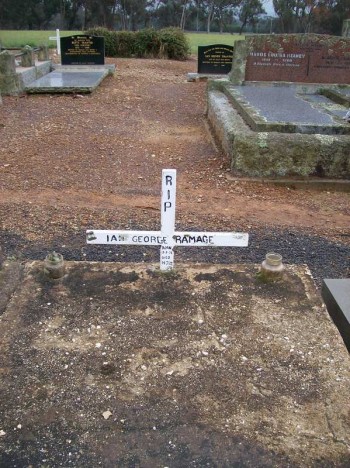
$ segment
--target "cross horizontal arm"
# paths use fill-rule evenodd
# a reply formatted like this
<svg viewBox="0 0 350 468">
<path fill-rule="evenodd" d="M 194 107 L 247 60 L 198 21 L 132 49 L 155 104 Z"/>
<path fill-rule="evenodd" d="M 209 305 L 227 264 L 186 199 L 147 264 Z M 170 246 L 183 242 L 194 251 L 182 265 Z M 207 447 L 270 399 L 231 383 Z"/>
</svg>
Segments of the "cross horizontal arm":
<svg viewBox="0 0 350 468">
<path fill-rule="evenodd" d="M 249 235 L 247 233 L 227 232 L 223 233 L 219 232 L 175 232 L 173 236 L 173 241 L 176 246 L 194 246 L 198 247 L 205 246 L 219 247 L 221 246 L 244 247 L 248 246 Z"/>
<path fill-rule="evenodd" d="M 202 247 L 207 246 L 218 247 L 222 246 L 243 247 L 248 246 L 249 235 L 245 233 L 225 232 L 226 233 L 214 232 L 175 232 L 171 235 L 165 235 L 160 231 L 146 231 L 106 230 L 89 230 L 87 233 L 87 243 L 92 244 L 134 245 L 151 245 L 174 246 L 191 246 Z"/>
<path fill-rule="evenodd" d="M 167 245 L 168 237 L 161 234 L 161 231 L 145 231 L 107 230 L 89 230 L 86 232 L 87 238 L 87 244 L 103 244 L 126 245 Z"/>
</svg>

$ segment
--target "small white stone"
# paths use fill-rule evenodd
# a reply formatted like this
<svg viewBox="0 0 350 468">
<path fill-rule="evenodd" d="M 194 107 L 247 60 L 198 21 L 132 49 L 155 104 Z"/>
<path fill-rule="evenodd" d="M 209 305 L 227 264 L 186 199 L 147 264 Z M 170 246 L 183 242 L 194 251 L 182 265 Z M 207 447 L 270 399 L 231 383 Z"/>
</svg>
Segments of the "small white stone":
<svg viewBox="0 0 350 468">
<path fill-rule="evenodd" d="M 201 319 L 199 319 L 198 322 L 199 325 L 203 324 L 205 322 Z"/>
<path fill-rule="evenodd" d="M 102 346 L 101 343 L 96 343 L 95 346 L 96 348 L 100 348 Z"/>
<path fill-rule="evenodd" d="M 6 435 L 6 432 L 2 430 L 0 430 L 0 437 L 2 437 Z"/>
<path fill-rule="evenodd" d="M 108 420 L 109 418 L 112 414 L 109 410 L 104 412 L 102 413 L 104 414 L 102 414 L 105 420 Z"/>
<path fill-rule="evenodd" d="M 141 367 L 142 370 L 147 370 L 147 366 L 143 365 Z"/>
<path fill-rule="evenodd" d="M 208 356 L 209 353 L 206 351 L 202 351 L 202 353 L 204 356 Z"/>
</svg>

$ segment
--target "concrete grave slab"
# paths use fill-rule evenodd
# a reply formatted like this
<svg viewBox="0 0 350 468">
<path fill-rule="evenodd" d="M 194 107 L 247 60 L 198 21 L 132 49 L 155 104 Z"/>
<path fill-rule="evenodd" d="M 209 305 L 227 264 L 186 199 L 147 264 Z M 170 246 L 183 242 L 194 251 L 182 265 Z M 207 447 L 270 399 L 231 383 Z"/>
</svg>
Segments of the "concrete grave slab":
<svg viewBox="0 0 350 468">
<path fill-rule="evenodd" d="M 263 86 L 248 85 L 244 86 L 228 86 L 227 94 L 233 104 L 241 113 L 249 125 L 256 131 L 278 131 L 286 133 L 339 134 L 350 134 L 350 125 L 342 119 L 346 112 L 342 105 L 337 105 L 325 96 L 314 93 L 306 93 L 300 90 L 295 86 Z"/>
<path fill-rule="evenodd" d="M 0 321 L 1 396 L 0 459 L 1 466 L 170 466 L 349 466 L 350 430 L 349 410 L 350 358 L 342 341 L 319 298 L 307 267 L 288 266 L 284 282 L 263 284 L 256 278 L 257 266 L 181 265 L 172 273 L 161 273 L 151 265 L 87 263 L 67 262 L 65 278 L 52 283 L 44 276 L 42 261 L 20 265 L 22 280 L 16 276 L 17 286 L 14 294 L 8 294 Z M 0 276 L 0 292 L 4 291 L 4 283 L 9 274 Z M 5 263 L 4 271 L 12 265 Z"/>
<path fill-rule="evenodd" d="M 324 279 L 322 290 L 322 295 L 330 315 L 337 326 L 350 353 L 350 279 Z"/>
<path fill-rule="evenodd" d="M 107 66 L 97 66 L 65 67 L 58 67 L 52 72 L 33 82 L 26 86 L 25 90 L 29 93 L 90 93 L 99 86 L 99 85 L 109 74 L 113 74 L 115 68 Z"/>
</svg>

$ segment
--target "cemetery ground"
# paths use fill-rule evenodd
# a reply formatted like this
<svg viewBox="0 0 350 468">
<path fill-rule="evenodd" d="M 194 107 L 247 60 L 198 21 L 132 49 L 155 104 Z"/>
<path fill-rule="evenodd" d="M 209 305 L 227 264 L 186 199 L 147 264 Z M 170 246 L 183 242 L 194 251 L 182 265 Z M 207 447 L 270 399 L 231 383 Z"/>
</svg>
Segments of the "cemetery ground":
<svg viewBox="0 0 350 468">
<path fill-rule="evenodd" d="M 230 179 L 229 162 L 215 146 L 207 127 L 205 115 L 205 83 L 186 83 L 186 72 L 196 70 L 196 61 L 181 62 L 121 59 L 116 61 L 118 69 L 114 77 L 108 79 L 91 95 L 41 95 L 13 97 L 3 96 L 4 105 L 0 107 L 0 184 L 1 246 L 6 256 L 18 258 L 41 259 L 49 249 L 55 248 L 69 259 L 152 261 L 158 258 L 158 248 L 136 248 L 113 249 L 85 245 L 85 229 L 133 229 L 154 230 L 160 227 L 160 178 L 163 167 L 178 169 L 177 212 L 177 230 L 249 232 L 251 236 L 249 249 L 214 250 L 198 249 L 177 252 L 177 258 L 183 260 L 190 258 L 194 261 L 260 262 L 269 250 L 279 250 L 287 263 L 308 263 L 319 285 L 322 277 L 348 277 L 350 194 L 331 190 L 294 190 L 293 184 L 289 187 L 278 187 Z"/>
<path fill-rule="evenodd" d="M 119 59 L 115 76 L 107 78 L 92 95 L 43 95 L 4 97 L 0 112 L 0 243 L 4 265 L 0 273 L 0 334 L 1 415 L 0 420 L 0 467 L 44 466 L 168 467 L 237 466 L 349 466 L 349 356 L 321 303 L 320 295 L 304 265 L 308 264 L 318 287 L 323 277 L 349 277 L 350 229 L 350 194 L 345 192 L 306 190 L 253 183 L 233 178 L 227 162 L 211 137 L 205 119 L 205 83 L 187 83 L 185 73 L 196 70 L 196 61 L 181 62 Z M 122 247 L 86 245 L 86 229 L 158 230 L 160 226 L 160 181 L 163 168 L 177 169 L 177 203 L 176 226 L 178 230 L 249 232 L 250 242 L 247 248 L 191 248 L 175 250 L 175 273 L 159 275 L 155 268 L 159 260 L 159 247 Z M 288 268 L 284 283 L 262 284 L 256 278 L 257 266 L 269 250 L 281 253 Z M 41 262 L 52 249 L 62 253 L 67 261 L 67 275 L 62 281 L 50 282 L 43 274 Z M 74 262 L 87 259 L 98 263 Z"/>
</svg>

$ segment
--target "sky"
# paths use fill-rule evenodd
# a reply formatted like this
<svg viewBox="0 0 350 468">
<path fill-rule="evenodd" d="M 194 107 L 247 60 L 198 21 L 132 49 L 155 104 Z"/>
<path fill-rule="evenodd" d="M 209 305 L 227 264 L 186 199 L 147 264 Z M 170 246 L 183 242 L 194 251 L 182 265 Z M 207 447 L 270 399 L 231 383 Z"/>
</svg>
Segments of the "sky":
<svg viewBox="0 0 350 468">
<path fill-rule="evenodd" d="M 266 12 L 268 16 L 276 16 L 274 10 L 273 5 L 273 1 L 271 0 L 265 0 L 264 2 L 263 0 L 263 5 Z"/>
</svg>

